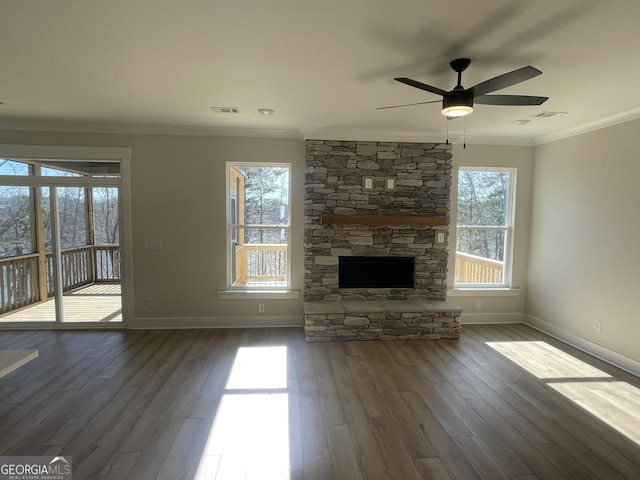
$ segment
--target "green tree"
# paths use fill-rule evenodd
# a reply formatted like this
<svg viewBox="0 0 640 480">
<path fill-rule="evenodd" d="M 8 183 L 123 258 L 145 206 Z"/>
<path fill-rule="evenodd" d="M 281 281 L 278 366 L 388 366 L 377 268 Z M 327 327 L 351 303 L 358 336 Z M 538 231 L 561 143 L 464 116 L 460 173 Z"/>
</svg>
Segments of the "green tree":
<svg viewBox="0 0 640 480">
<path fill-rule="evenodd" d="M 506 172 L 486 170 L 473 170 L 461 169 L 459 173 L 458 196 L 458 250 L 470 254 L 503 261 L 504 253 L 504 230 L 497 228 L 477 228 L 480 227 L 494 227 L 506 225 L 506 219 L 509 185 L 509 174 Z"/>
<path fill-rule="evenodd" d="M 57 189 L 58 195 L 58 206 L 60 226 L 60 238 L 62 249 L 86 245 L 87 243 L 85 193 L 84 187 L 60 187 Z"/>
<path fill-rule="evenodd" d="M 118 192 L 117 188 L 111 187 L 93 187 L 95 240 L 96 244 L 119 244 L 118 201 Z"/>
<path fill-rule="evenodd" d="M 32 231 L 32 214 L 30 205 L 30 189 L 27 187 L 13 186 L 0 186 L 0 256 L 4 257 L 31 253 L 33 252 Z"/>
<path fill-rule="evenodd" d="M 288 214 L 288 169 L 283 167 L 251 167 L 246 170 L 245 185 L 245 225 L 281 225 L 287 222 Z M 279 243 L 281 233 L 280 229 L 271 229 L 257 228 L 248 230 L 245 234 L 247 243 Z"/>
</svg>

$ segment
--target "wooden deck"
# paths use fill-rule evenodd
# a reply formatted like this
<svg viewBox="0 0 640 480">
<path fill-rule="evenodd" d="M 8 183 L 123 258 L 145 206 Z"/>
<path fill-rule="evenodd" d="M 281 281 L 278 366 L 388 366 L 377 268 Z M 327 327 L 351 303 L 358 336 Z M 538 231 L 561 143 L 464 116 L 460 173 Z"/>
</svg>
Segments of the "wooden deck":
<svg viewBox="0 0 640 480">
<path fill-rule="evenodd" d="M 109 323 L 122 322 L 122 312 L 121 289 L 119 284 L 101 283 L 88 286 L 65 295 L 63 300 L 65 323 L 91 322 Z M 55 304 L 54 299 L 49 300 L 0 317 L 0 324 L 7 322 L 55 322 Z"/>
<path fill-rule="evenodd" d="M 163 479 L 412 480 L 619 480 L 640 478 L 640 379 L 523 325 L 465 325 L 460 341 L 406 341 L 306 344 L 302 329 L 55 331 L 0 331 L 0 349 L 39 349 L 40 356 L 0 380 L 0 455 L 64 455 L 72 457 L 74 479 Z"/>
</svg>

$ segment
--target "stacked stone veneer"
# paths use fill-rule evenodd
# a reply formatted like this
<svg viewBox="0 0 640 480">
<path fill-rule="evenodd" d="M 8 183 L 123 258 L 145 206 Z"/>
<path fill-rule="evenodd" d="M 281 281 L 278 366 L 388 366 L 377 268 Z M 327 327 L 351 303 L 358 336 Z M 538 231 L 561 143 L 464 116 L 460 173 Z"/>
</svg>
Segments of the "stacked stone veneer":
<svg viewBox="0 0 640 480">
<path fill-rule="evenodd" d="M 351 340 L 395 340 L 424 339 L 458 339 L 460 335 L 460 324 L 458 319 L 462 311 L 458 306 L 446 302 L 432 301 L 421 302 L 417 301 L 369 301 L 365 302 L 305 302 L 305 339 L 310 342 L 319 342 Z"/>
<path fill-rule="evenodd" d="M 306 145 L 305 207 L 305 256 L 304 291 L 305 307 L 312 302 L 385 301 L 387 326 L 392 322 L 399 328 L 404 328 L 389 301 L 400 300 L 413 302 L 446 300 L 447 252 L 447 226 L 326 224 L 321 223 L 322 216 L 392 216 L 441 217 L 449 221 L 452 160 L 451 145 L 427 143 L 365 142 L 307 140 Z M 444 338 L 440 335 L 459 334 L 458 313 L 447 311 L 445 316 L 434 312 L 403 312 L 412 316 L 411 325 L 421 325 L 410 332 L 403 330 L 393 333 L 380 322 L 382 312 L 367 312 L 365 307 L 360 315 L 334 315 L 331 319 L 325 314 L 305 314 L 305 330 L 308 340 L 362 338 L 398 338 L 403 335 L 420 338 L 422 332 L 430 338 Z M 340 256 L 413 256 L 415 260 L 414 289 L 342 289 L 338 287 L 338 260 Z M 363 177 L 374 177 L 374 187 L 371 191 L 363 188 Z M 397 181 L 395 190 L 385 190 L 385 180 L 392 177 Z M 437 230 L 445 231 L 445 243 L 435 243 L 435 237 Z M 438 325 L 436 332 L 425 323 L 442 323 L 441 318 L 452 327 Z M 372 319 L 376 327 L 372 333 Z"/>
</svg>

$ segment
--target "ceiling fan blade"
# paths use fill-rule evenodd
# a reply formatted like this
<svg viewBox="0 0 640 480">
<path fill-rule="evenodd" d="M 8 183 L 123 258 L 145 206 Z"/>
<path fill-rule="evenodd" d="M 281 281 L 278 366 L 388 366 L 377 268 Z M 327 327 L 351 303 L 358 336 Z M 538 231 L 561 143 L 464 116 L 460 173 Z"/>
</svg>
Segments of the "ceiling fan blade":
<svg viewBox="0 0 640 480">
<path fill-rule="evenodd" d="M 381 107 L 377 107 L 376 110 L 388 109 L 395 108 L 410 106 L 435 103 L 439 103 L 442 101 L 440 100 L 436 100 L 432 101 L 421 102 L 406 104 L 396 105 Z"/>
<path fill-rule="evenodd" d="M 478 97 L 494 91 L 500 90 L 525 81 L 540 75 L 542 72 L 534 67 L 528 66 L 498 76 L 480 83 L 468 89 L 472 92 L 474 97 Z"/>
<path fill-rule="evenodd" d="M 509 106 L 529 106 L 540 105 L 546 101 L 550 97 L 537 96 L 515 95 L 483 95 L 474 98 L 474 103 L 479 104 Z"/>
<path fill-rule="evenodd" d="M 411 79 L 404 77 L 399 78 L 393 78 L 397 81 L 413 87 L 433 93 L 439 95 L 444 96 L 448 96 L 449 92 Z"/>
</svg>

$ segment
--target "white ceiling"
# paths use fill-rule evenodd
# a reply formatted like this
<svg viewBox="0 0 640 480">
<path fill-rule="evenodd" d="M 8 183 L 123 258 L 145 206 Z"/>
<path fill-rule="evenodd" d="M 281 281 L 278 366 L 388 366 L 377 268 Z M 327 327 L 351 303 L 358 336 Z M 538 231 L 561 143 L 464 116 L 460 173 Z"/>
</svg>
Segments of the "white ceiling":
<svg viewBox="0 0 640 480">
<path fill-rule="evenodd" d="M 0 0 L 0 128 L 111 131 L 148 131 L 186 133 L 219 133 L 390 140 L 445 140 L 447 124 L 437 103 L 382 111 L 375 107 L 439 99 L 434 95 L 393 81 L 393 77 L 406 76 L 450 91 L 457 79 L 447 62 L 463 55 L 473 60 L 462 79 L 465 87 L 529 64 L 543 70 L 543 75 L 496 93 L 550 96 L 541 107 L 505 107 L 478 105 L 466 122 L 468 141 L 533 144 L 605 124 L 640 117 L 640 27 L 640 3 L 636 0 L 327 0 L 19 0 Z M 459 138 L 465 128 L 465 119 L 449 122 L 450 138 Z M 210 106 L 238 106 L 240 114 L 214 114 Z M 532 118 L 543 111 L 568 112 L 563 118 Z M 274 108 L 274 116 L 258 115 L 257 108 Z M 521 127 L 512 122 L 520 118 L 532 120 Z"/>
</svg>

